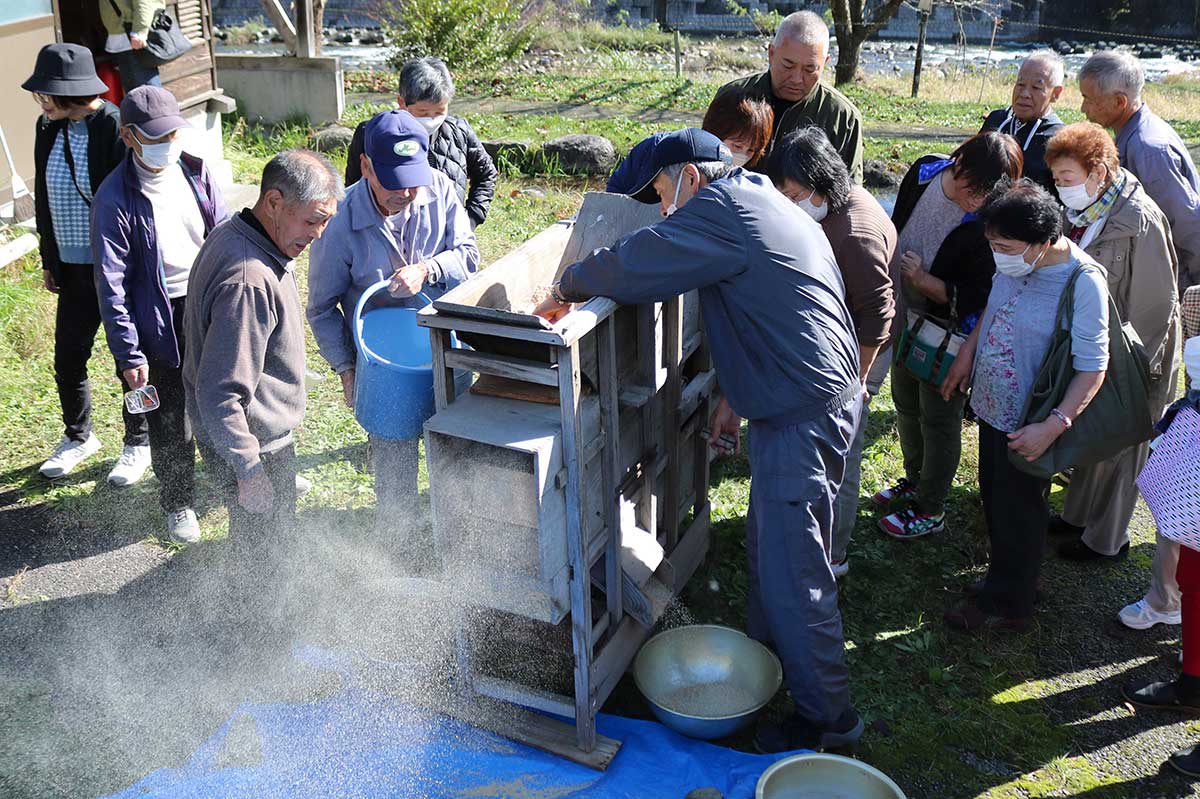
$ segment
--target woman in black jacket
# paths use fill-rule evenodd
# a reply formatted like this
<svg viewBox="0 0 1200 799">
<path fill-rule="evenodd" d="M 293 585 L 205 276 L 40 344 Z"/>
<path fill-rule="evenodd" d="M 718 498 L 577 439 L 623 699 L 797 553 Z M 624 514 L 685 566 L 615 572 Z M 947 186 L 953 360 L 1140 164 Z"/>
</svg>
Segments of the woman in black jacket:
<svg viewBox="0 0 1200 799">
<path fill-rule="evenodd" d="M 1012 137 L 992 132 L 973 135 L 950 156 L 926 156 L 916 161 L 901 184 L 892 218 L 899 234 L 893 277 L 896 283 L 897 311 L 893 336 L 923 313 L 940 320 L 944 328 L 956 327 L 959 333 L 968 332 L 986 304 L 994 268 L 991 250 L 974 215 L 985 197 L 1001 178 L 1019 179 L 1024 161 L 1020 147 Z M 879 526 L 888 536 L 909 540 L 945 530 L 945 502 L 961 457 L 961 427 L 966 397 L 943 400 L 936 386 L 922 382 L 898 361 L 891 370 L 891 386 L 904 462 L 904 476 L 874 496 L 875 504 L 887 508 L 899 499 L 905 504 L 880 520 Z"/>
<path fill-rule="evenodd" d="M 473 228 L 484 222 L 494 193 L 497 169 L 473 130 L 465 119 L 447 114 L 454 92 L 453 80 L 444 62 L 434 57 L 409 59 L 401 68 L 396 99 L 398 108 L 409 111 L 426 129 L 429 135 L 428 159 L 431 166 L 447 175 L 455 185 L 459 199 L 463 203 Z M 366 120 L 357 126 L 348 152 L 345 182 L 347 186 L 361 179 L 360 157 L 364 150 Z"/>
<path fill-rule="evenodd" d="M 108 88 L 97 76 L 90 50 L 74 44 L 51 44 L 40 50 L 33 75 L 22 85 L 42 108 L 35 135 L 35 206 L 45 289 L 57 295 L 54 365 L 64 427 L 63 438 L 39 471 L 51 480 L 65 476 L 102 446 L 93 431 L 87 365 L 101 320 L 94 280 L 90 233 L 91 200 L 105 178 L 126 156 L 119 134 L 119 110 L 98 96 Z M 150 463 L 147 418 L 123 411 L 125 432 L 123 452 L 108 477 L 109 482 L 122 487 L 141 479 Z"/>
</svg>

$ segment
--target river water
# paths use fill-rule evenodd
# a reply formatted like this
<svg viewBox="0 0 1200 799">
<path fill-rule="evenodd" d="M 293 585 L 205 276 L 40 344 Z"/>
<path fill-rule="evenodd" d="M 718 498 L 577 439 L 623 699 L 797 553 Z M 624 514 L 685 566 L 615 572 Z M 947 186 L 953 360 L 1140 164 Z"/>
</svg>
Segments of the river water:
<svg viewBox="0 0 1200 799">
<path fill-rule="evenodd" d="M 910 42 L 881 41 L 865 44 L 861 57 L 861 67 L 868 74 L 878 75 L 911 72 L 915 55 Z M 928 43 L 925 54 L 925 68 L 949 71 L 962 62 L 977 68 L 989 65 L 989 51 L 987 47 L 971 45 L 962 50 L 950 44 Z M 345 70 L 387 69 L 388 47 L 383 45 L 365 45 L 325 44 L 322 55 L 341 57 Z M 1200 63 L 1183 61 L 1168 52 L 1163 58 L 1141 59 L 1149 81 L 1160 81 L 1168 75 L 1189 73 L 1200 68 Z M 997 69 L 1010 68 L 1039 46 L 1034 43 L 1024 46 L 997 46 L 990 54 L 990 64 Z M 227 45 L 218 42 L 216 49 L 219 54 L 281 55 L 286 52 L 282 44 Z M 644 57 L 638 67 L 671 74 L 674 68 L 673 55 L 666 53 Z M 1091 52 L 1063 57 L 1069 73 L 1076 72 Z M 691 50 L 706 50 L 705 42 L 701 40 L 692 44 Z"/>
</svg>

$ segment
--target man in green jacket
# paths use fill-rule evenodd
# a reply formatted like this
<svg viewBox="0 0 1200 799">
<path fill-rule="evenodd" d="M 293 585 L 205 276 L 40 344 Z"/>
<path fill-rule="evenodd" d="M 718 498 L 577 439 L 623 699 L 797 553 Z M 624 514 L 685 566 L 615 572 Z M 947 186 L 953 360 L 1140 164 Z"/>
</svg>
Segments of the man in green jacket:
<svg viewBox="0 0 1200 799">
<path fill-rule="evenodd" d="M 811 11 L 800 11 L 787 16 L 780 25 L 768 50 L 769 70 L 763 73 L 736 80 L 723 86 L 718 92 L 739 91 L 751 97 L 768 101 L 774 112 L 774 129 L 771 142 L 759 162 L 765 172 L 775 145 L 793 130 L 813 125 L 823 130 L 847 166 L 854 181 L 861 184 L 863 177 L 863 141 L 861 115 L 851 101 L 835 89 L 821 82 L 823 71 L 829 60 L 829 31 L 825 22 Z"/>
</svg>

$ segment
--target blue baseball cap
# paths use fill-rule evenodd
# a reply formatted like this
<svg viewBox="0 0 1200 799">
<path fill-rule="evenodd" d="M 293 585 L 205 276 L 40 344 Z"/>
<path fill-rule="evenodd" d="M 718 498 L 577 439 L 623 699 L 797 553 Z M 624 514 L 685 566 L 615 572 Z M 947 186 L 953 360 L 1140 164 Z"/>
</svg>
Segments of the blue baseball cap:
<svg viewBox="0 0 1200 799">
<path fill-rule="evenodd" d="M 431 168 L 428 162 L 429 137 L 424 127 L 406 110 L 393 110 L 378 114 L 367 123 L 364 139 L 364 150 L 382 187 L 390 191 L 431 185 L 433 181 Z"/>
<path fill-rule="evenodd" d="M 732 165 L 732 152 L 715 135 L 698 128 L 687 128 L 666 133 L 653 134 L 636 145 L 609 180 L 607 191 L 626 194 L 643 203 L 658 202 L 658 196 L 652 185 L 654 180 L 663 168 L 677 164 L 701 162 L 719 162 Z"/>
</svg>

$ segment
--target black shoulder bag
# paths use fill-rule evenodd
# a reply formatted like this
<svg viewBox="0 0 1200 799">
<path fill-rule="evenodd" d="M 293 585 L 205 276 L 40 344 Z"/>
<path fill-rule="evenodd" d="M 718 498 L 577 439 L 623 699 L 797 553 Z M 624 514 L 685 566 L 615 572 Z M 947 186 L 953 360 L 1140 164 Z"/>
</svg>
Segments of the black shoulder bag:
<svg viewBox="0 0 1200 799">
<path fill-rule="evenodd" d="M 156 11 L 151 23 L 142 57 L 151 59 L 159 65 L 171 62 L 191 50 L 193 46 L 183 33 L 176 18 L 163 7 Z M 108 0 L 118 18 L 124 19 L 123 15 L 114 0 Z M 123 22 L 127 37 L 132 33 L 132 23 Z"/>
</svg>

